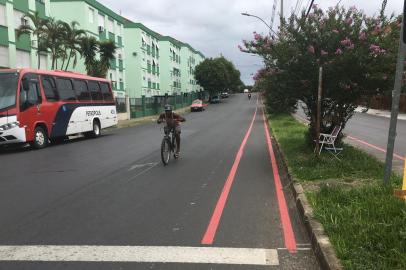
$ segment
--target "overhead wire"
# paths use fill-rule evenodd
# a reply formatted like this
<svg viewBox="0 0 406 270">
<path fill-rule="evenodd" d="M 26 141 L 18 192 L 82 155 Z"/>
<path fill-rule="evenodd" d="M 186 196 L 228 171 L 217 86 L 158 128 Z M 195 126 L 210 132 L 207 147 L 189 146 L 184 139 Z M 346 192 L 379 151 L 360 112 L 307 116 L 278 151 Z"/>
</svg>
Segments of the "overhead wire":
<svg viewBox="0 0 406 270">
<path fill-rule="evenodd" d="M 315 0 L 311 0 L 311 2 L 309 6 L 306 14 L 306 18 L 307 18 L 313 5 L 314 1 Z"/>
</svg>

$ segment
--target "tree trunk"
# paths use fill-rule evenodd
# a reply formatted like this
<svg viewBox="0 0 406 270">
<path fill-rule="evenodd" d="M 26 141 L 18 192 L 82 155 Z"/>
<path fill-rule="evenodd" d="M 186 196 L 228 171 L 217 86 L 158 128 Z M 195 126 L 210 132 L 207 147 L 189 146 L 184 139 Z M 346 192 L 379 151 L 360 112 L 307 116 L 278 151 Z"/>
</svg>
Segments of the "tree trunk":
<svg viewBox="0 0 406 270">
<path fill-rule="evenodd" d="M 40 57 L 40 50 L 39 46 L 40 42 L 39 40 L 39 36 L 37 33 L 37 49 L 38 63 L 38 69 L 40 69 L 40 60 L 41 62 Z"/>
<path fill-rule="evenodd" d="M 67 50 L 65 50 L 64 57 L 63 55 L 61 66 L 61 70 L 65 69 L 64 68 L 64 65 L 66 60 Z"/>
<path fill-rule="evenodd" d="M 70 61 L 73 56 L 72 53 L 72 49 L 69 54 L 69 55 L 66 67 L 65 66 L 65 70 L 66 72 L 69 66 L 70 62 Z M 63 65 L 62 68 L 63 70 Z"/>
<path fill-rule="evenodd" d="M 51 51 L 52 57 L 51 55 L 52 59 L 52 68 L 50 69 L 54 70 L 55 68 L 55 59 L 56 61 L 55 57 L 56 59 L 55 53 L 52 49 Z"/>
</svg>

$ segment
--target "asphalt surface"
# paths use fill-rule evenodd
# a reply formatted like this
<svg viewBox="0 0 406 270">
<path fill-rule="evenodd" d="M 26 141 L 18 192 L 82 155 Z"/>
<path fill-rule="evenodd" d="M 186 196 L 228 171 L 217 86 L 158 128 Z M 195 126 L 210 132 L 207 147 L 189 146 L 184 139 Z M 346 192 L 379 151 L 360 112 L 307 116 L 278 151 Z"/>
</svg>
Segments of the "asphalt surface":
<svg viewBox="0 0 406 270">
<path fill-rule="evenodd" d="M 298 249 L 294 254 L 286 250 L 271 164 L 269 158 L 261 112 L 259 108 L 222 214 L 212 245 L 201 245 L 202 240 L 223 187 L 254 114 L 256 106 L 256 95 L 249 101 L 244 95 L 234 95 L 221 104 L 208 106 L 206 111 L 186 115 L 187 122 L 182 125 L 181 159 L 171 160 L 168 166 L 162 166 L 159 152 L 162 132 L 156 123 L 109 131 L 97 139 L 87 140 L 80 138 L 37 151 L 26 148 L 0 152 L 1 175 L 0 181 L 0 269 L 39 269 L 43 270 L 68 269 L 251 269 L 319 269 L 304 228 L 300 220 L 289 188 L 284 189 L 295 239 Z M 22 246 L 84 246 L 97 247 L 114 246 L 171 247 L 211 247 L 277 250 L 278 264 L 272 266 L 207 263 L 166 263 L 157 259 L 153 262 L 123 261 L 103 261 L 103 254 L 95 254 L 99 261 L 84 261 L 49 259 L 25 261 L 4 259 L 1 248 L 5 246 Z M 282 186 L 288 186 L 287 180 L 282 176 Z"/>
<path fill-rule="evenodd" d="M 365 113 L 356 113 L 348 122 L 343 132 L 347 135 L 346 142 L 362 149 L 373 155 L 383 162 L 385 162 L 388 137 L 390 119 L 385 117 L 373 115 Z M 395 142 L 393 165 L 393 169 L 400 174 L 403 174 L 404 164 L 404 157 L 406 157 L 406 121 L 398 119 L 397 124 L 397 134 Z M 296 114 L 302 119 L 306 117 L 302 109 L 300 107 Z"/>
</svg>

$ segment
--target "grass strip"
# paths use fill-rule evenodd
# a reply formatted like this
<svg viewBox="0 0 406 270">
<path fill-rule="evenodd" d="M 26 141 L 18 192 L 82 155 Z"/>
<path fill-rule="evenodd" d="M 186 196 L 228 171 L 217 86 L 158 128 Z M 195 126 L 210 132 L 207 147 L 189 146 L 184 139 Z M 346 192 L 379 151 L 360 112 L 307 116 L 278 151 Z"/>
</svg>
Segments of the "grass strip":
<svg viewBox="0 0 406 270">
<path fill-rule="evenodd" d="M 400 186 L 401 178 L 393 173 L 392 178 L 393 186 L 385 187 L 381 185 L 383 177 L 383 164 L 374 157 L 356 148 L 345 144 L 339 162 L 330 153 L 324 153 L 318 157 L 314 155 L 313 150 L 305 142 L 306 126 L 298 122 L 290 115 L 269 115 L 271 129 L 285 156 L 290 172 L 297 181 L 301 182 L 308 198 L 314 209 L 315 218 L 321 222 L 345 269 L 406 269 L 406 204 L 402 201 L 393 197 L 393 187 Z"/>
</svg>

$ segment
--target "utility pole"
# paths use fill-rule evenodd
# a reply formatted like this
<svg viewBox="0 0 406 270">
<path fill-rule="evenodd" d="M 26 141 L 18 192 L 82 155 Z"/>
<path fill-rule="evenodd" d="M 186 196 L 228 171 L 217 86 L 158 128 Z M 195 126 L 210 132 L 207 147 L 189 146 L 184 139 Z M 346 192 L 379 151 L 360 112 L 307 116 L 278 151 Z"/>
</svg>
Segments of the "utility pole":
<svg viewBox="0 0 406 270">
<path fill-rule="evenodd" d="M 404 60 L 406 52 L 406 24 L 405 18 L 406 12 L 406 0 L 404 0 L 404 10 L 402 22 L 402 27 L 400 37 L 397 63 L 396 70 L 394 90 L 392 92 L 392 101 L 391 116 L 387 148 L 385 167 L 384 174 L 384 182 L 387 186 L 390 182 L 390 178 L 392 170 L 392 162 L 393 158 L 394 146 L 396 135 L 397 118 L 398 116 L 400 95 L 402 84 L 404 65 Z"/>
<path fill-rule="evenodd" d="M 284 14 L 283 16 L 284 12 L 283 14 L 284 11 L 284 7 L 283 4 L 284 0 L 281 0 L 281 4 L 280 17 L 280 28 L 282 28 L 283 24 Z"/>
</svg>

